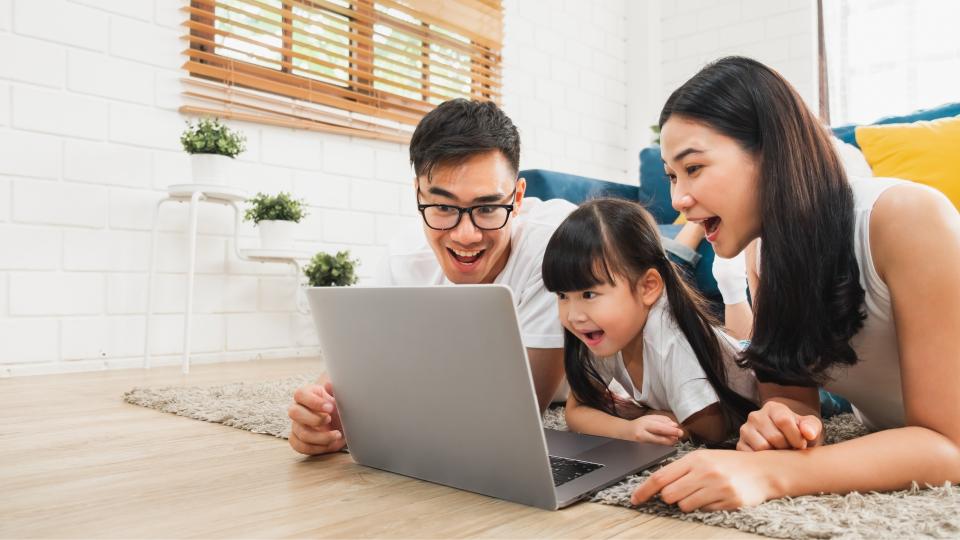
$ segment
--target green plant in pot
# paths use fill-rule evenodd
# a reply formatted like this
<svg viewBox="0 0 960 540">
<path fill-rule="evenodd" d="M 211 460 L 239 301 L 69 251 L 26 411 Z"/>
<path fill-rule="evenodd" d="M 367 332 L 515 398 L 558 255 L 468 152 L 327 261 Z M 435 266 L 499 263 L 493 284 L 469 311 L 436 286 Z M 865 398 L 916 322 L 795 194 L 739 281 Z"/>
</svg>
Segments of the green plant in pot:
<svg viewBox="0 0 960 540">
<path fill-rule="evenodd" d="M 308 279 L 309 285 L 313 287 L 338 286 L 348 286 L 357 283 L 356 268 L 359 261 L 355 259 L 351 259 L 349 251 L 341 251 L 334 255 L 323 252 L 318 252 L 304 269 L 304 273 Z"/>
<path fill-rule="evenodd" d="M 187 153 L 191 155 L 191 162 L 193 182 L 203 184 L 224 184 L 229 180 L 233 158 L 245 151 L 246 139 L 244 135 L 238 131 L 231 129 L 215 118 L 200 118 L 196 123 L 189 122 L 180 139 L 182 146 Z"/>
<path fill-rule="evenodd" d="M 281 192 L 274 196 L 260 193 L 247 201 L 249 206 L 244 215 L 244 220 L 252 222 L 259 230 L 262 249 L 288 250 L 294 248 L 294 236 L 296 224 L 308 215 L 305 209 L 306 203 L 301 199 L 294 199 L 289 193 Z"/>
</svg>

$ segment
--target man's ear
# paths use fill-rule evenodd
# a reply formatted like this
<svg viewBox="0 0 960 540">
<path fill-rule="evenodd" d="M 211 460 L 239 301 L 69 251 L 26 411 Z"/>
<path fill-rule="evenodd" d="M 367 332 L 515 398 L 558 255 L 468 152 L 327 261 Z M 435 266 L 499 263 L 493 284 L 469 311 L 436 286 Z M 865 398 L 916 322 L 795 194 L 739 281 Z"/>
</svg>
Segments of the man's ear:
<svg viewBox="0 0 960 540">
<path fill-rule="evenodd" d="M 522 205 L 522 202 L 525 194 L 526 184 L 525 179 L 521 177 L 517 179 L 516 186 L 516 194 L 513 203 L 515 207 L 515 211 L 519 211 Z"/>
<path fill-rule="evenodd" d="M 660 298 L 665 288 L 664 280 L 658 271 L 654 268 L 649 268 L 643 275 L 638 282 L 636 288 L 637 292 L 643 304 L 648 308 L 652 307 Z"/>
</svg>

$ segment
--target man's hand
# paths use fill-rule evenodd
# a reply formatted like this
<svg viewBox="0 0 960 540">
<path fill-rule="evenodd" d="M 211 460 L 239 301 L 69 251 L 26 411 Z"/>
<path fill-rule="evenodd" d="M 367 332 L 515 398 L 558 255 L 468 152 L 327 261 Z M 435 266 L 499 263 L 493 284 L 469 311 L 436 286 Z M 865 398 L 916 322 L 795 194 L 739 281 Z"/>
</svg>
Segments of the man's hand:
<svg viewBox="0 0 960 540">
<path fill-rule="evenodd" d="M 295 451 L 308 455 L 313 455 L 336 452 L 344 448 L 346 443 L 343 436 L 332 385 L 328 382 L 323 385 L 313 384 L 299 388 L 294 395 L 294 403 L 288 408 L 288 415 L 292 421 L 289 443 Z"/>
</svg>

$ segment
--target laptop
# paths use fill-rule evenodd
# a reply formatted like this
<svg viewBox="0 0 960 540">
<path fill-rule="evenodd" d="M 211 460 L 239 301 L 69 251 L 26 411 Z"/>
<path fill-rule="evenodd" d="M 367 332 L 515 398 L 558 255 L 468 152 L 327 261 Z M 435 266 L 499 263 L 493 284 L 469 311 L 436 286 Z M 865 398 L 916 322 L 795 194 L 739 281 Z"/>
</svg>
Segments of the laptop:
<svg viewBox="0 0 960 540">
<path fill-rule="evenodd" d="M 548 510 L 564 507 L 676 453 L 674 447 L 617 440 L 543 428 L 510 288 L 499 285 L 461 285 L 426 287 L 311 287 L 307 293 L 328 373 L 335 388 L 345 439 L 353 458 L 358 464 Z"/>
</svg>

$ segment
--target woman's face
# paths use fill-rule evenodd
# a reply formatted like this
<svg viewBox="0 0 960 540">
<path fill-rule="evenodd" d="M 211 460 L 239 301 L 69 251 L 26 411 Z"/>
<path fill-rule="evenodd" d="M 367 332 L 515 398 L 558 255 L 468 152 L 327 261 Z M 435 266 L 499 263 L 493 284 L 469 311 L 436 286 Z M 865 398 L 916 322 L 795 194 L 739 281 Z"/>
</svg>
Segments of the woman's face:
<svg viewBox="0 0 960 540">
<path fill-rule="evenodd" d="M 663 126 L 661 132 L 661 151 L 667 175 L 671 182 L 672 205 L 677 210 L 684 213 L 688 221 L 697 223 L 704 228 L 706 238 L 720 257 L 733 258 L 760 234 L 759 175 L 760 165 L 758 156 L 744 150 L 737 141 L 718 132 L 702 123 L 673 114 Z"/>
</svg>

